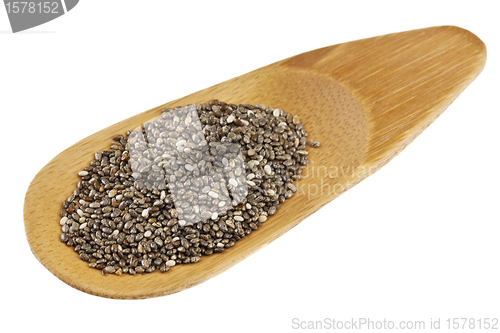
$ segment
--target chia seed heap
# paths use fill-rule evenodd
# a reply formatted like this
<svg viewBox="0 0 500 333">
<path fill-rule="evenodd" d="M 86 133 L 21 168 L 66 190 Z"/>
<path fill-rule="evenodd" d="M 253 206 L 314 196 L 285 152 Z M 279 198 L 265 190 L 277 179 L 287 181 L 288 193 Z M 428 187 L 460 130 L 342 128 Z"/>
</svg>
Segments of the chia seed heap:
<svg viewBox="0 0 500 333">
<path fill-rule="evenodd" d="M 109 151 L 97 152 L 91 164 L 78 174 L 81 178 L 76 189 L 63 204 L 60 223 L 62 227 L 61 241 L 72 247 L 90 267 L 102 270 L 102 274 L 141 274 L 156 271 L 164 272 L 176 264 L 196 263 L 204 255 L 222 252 L 256 229 L 278 210 L 279 205 L 292 196 L 296 189 L 292 182 L 299 180 L 303 167 L 308 163 L 306 147 L 307 135 L 299 118 L 282 110 L 262 105 L 236 105 L 213 100 L 208 103 L 165 109 L 160 117 L 127 134 L 114 137 Z M 310 147 L 319 147 L 319 141 L 309 140 Z"/>
</svg>

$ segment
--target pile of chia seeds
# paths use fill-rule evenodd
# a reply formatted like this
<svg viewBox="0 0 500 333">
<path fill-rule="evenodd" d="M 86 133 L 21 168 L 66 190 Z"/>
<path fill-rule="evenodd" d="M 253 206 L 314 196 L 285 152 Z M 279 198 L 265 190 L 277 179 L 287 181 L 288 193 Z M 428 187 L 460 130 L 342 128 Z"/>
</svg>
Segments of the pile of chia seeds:
<svg viewBox="0 0 500 333">
<path fill-rule="evenodd" d="M 161 115 L 127 134 L 114 137 L 109 151 L 97 152 L 91 164 L 78 174 L 81 178 L 73 192 L 63 204 L 60 223 L 62 227 L 61 241 L 72 247 L 90 267 L 102 270 L 103 275 L 139 274 L 157 271 L 166 272 L 171 266 L 198 262 L 202 256 L 222 252 L 256 229 L 277 211 L 278 207 L 297 190 L 293 183 L 299 179 L 303 167 L 308 163 L 306 147 L 307 135 L 299 118 L 282 110 L 262 105 L 237 105 L 213 100 L 208 103 L 165 109 Z M 319 147 L 319 141 L 309 140 L 310 147 Z"/>
</svg>

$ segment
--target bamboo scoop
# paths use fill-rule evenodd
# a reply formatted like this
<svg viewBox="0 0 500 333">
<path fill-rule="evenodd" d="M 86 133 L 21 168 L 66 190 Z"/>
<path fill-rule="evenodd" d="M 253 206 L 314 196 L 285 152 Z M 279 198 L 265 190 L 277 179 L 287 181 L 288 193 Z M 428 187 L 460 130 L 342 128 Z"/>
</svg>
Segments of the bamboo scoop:
<svg viewBox="0 0 500 333">
<path fill-rule="evenodd" d="M 281 236 L 307 217 L 381 167 L 399 153 L 442 113 L 450 104 L 480 73 L 485 63 L 486 53 L 484 44 L 475 35 L 458 27 L 443 26 L 386 35 L 327 47 L 297 55 L 176 100 L 117 123 L 86 138 L 60 153 L 37 174 L 27 191 L 24 207 L 24 216 L 27 239 L 36 258 L 52 273 L 70 286 L 91 294 L 105 297 L 128 299 L 153 297 L 175 293 L 203 282 L 221 273 Z M 95 152 L 107 150 L 113 137 L 118 134 L 124 134 L 160 114 L 163 108 L 206 102 L 214 98 L 230 103 L 258 103 L 283 109 L 299 116 L 311 138 L 321 141 L 321 148 L 309 149 L 309 164 L 316 168 L 306 168 L 298 185 L 298 191 L 279 208 L 276 214 L 249 235 L 224 252 L 205 257 L 195 264 L 174 266 L 166 273 L 155 272 L 142 275 L 103 276 L 99 270 L 88 268 L 75 252 L 60 241 L 59 215 L 63 202 L 73 191 L 79 179 L 77 173 L 90 164 Z M 340 170 L 336 176 L 330 173 L 335 169 Z"/>
</svg>

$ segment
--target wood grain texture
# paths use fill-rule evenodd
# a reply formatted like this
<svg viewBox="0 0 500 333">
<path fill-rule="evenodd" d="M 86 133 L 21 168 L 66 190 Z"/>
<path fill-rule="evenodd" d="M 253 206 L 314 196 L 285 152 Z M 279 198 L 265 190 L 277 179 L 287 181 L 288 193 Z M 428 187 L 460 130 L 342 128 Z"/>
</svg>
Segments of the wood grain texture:
<svg viewBox="0 0 500 333">
<path fill-rule="evenodd" d="M 457 27 L 443 26 L 393 34 L 336 45 L 304 53 L 267 66 L 142 113 L 93 134 L 60 153 L 37 174 L 27 191 L 24 207 L 25 231 L 33 253 L 42 264 L 58 278 L 75 288 L 94 295 L 113 298 L 145 298 L 171 294 L 203 282 L 226 270 L 282 235 L 337 196 L 380 168 L 403 149 L 445 110 L 447 106 L 475 79 L 485 65 L 486 53 L 484 44 L 473 34 Z M 297 186 L 299 191 L 279 207 L 278 212 L 251 234 L 223 253 L 203 258 L 196 264 L 175 266 L 166 273 L 155 272 L 143 275 L 102 276 L 100 271 L 88 268 L 73 250 L 59 241 L 60 230 L 59 215 L 62 203 L 73 191 L 78 181 L 77 172 L 88 166 L 95 152 L 109 149 L 110 142 L 116 134 L 123 134 L 160 114 L 162 108 L 206 102 L 214 98 L 231 103 L 258 103 L 281 108 L 299 116 L 311 138 L 321 141 L 321 148 L 310 149 L 309 164 Z"/>
</svg>

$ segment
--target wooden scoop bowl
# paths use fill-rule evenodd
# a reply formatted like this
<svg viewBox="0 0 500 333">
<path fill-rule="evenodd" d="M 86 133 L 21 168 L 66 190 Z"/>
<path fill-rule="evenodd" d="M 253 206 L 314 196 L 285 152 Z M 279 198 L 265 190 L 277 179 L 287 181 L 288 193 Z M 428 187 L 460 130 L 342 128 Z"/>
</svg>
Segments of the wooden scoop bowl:
<svg viewBox="0 0 500 333">
<path fill-rule="evenodd" d="M 275 63 L 163 105 L 117 123 L 82 140 L 59 154 L 38 173 L 32 182 L 25 197 L 24 216 L 27 239 L 36 258 L 52 273 L 70 286 L 91 294 L 111 298 L 132 299 L 153 297 L 175 293 L 203 282 L 223 272 L 281 236 L 307 217 L 381 167 L 399 153 L 442 113 L 459 94 L 478 76 L 485 64 L 486 52 L 484 43 L 470 32 L 454 26 L 442 26 L 391 34 L 327 47 L 304 53 Z M 309 149 L 309 166 L 304 172 L 295 195 L 282 204 L 275 215 L 271 217 L 255 231 L 222 253 L 203 258 L 196 264 L 174 266 L 166 273 L 155 272 L 142 275 L 103 276 L 99 270 L 89 268 L 87 263 L 79 259 L 78 254 L 59 240 L 61 229 L 59 222 L 63 201 L 70 195 L 79 179 L 77 173 L 90 164 L 95 152 L 108 150 L 113 137 L 134 129 L 160 114 L 163 108 L 207 102 L 214 98 L 230 103 L 258 103 L 283 109 L 299 116 L 311 138 L 321 142 L 321 147 Z"/>
</svg>

